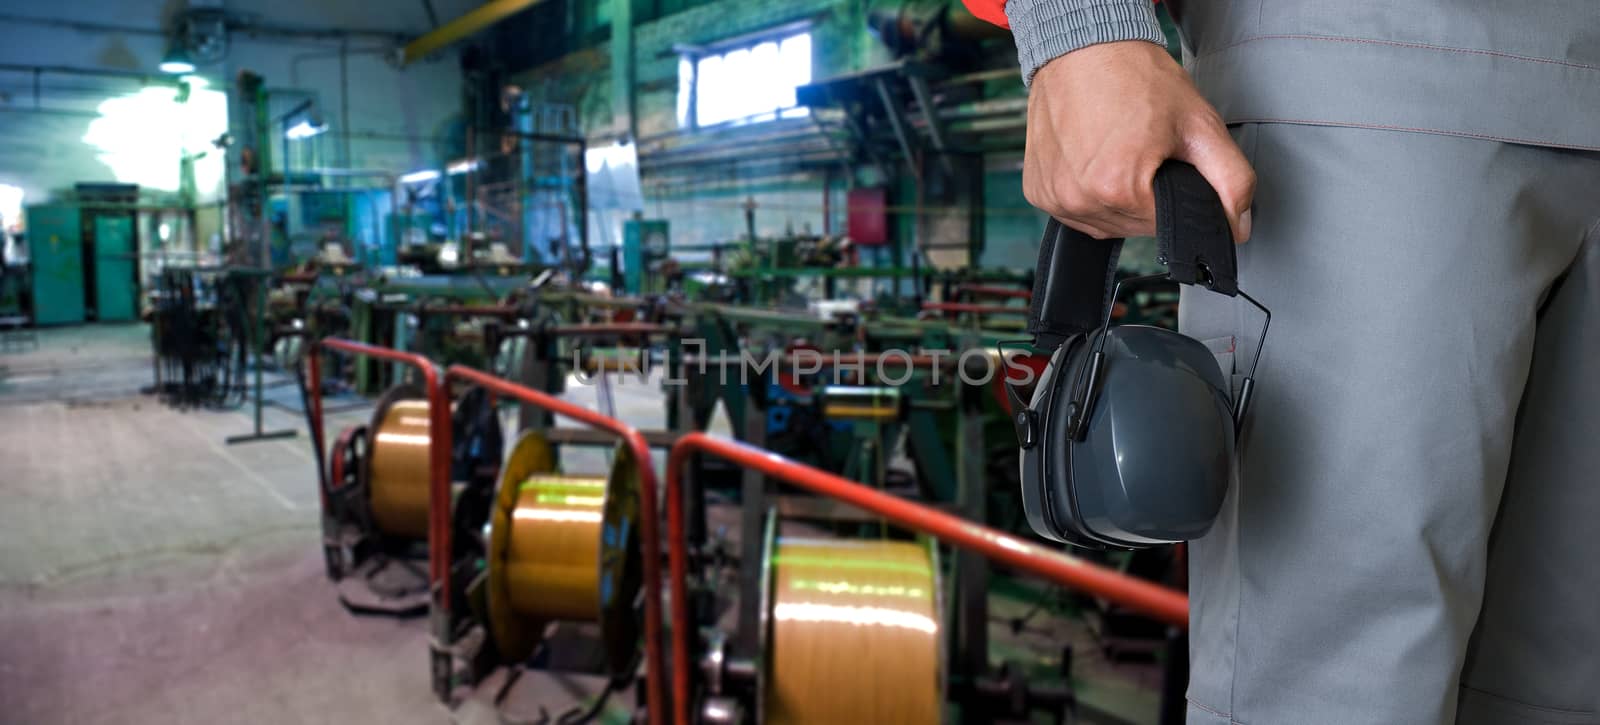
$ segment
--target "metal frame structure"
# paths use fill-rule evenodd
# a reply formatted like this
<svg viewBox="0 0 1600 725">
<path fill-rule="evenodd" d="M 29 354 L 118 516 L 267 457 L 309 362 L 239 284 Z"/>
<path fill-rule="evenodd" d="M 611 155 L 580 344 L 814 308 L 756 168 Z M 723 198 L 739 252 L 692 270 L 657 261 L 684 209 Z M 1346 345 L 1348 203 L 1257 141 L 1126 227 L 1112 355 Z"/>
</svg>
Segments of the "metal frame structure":
<svg viewBox="0 0 1600 725">
<path fill-rule="evenodd" d="M 650 454 L 651 440 L 634 427 L 527 386 L 461 364 L 442 369 L 425 356 L 329 336 L 311 344 L 306 354 L 309 412 L 314 423 L 310 434 L 319 452 L 326 444 L 321 386 L 321 348 L 350 355 L 380 359 L 418 369 L 429 403 L 429 551 L 431 666 L 448 684 L 455 633 L 449 578 L 451 562 L 450 452 L 452 448 L 449 387 L 454 383 L 474 385 L 527 406 L 572 419 L 616 437 L 639 462 L 644 593 L 645 683 L 649 722 L 685 725 L 690 722 L 692 663 L 688 579 L 689 571 L 684 468 L 697 453 L 722 458 L 758 477 L 767 477 L 858 508 L 900 526 L 930 535 L 962 550 L 962 555 L 997 561 L 1057 584 L 1094 595 L 1148 615 L 1181 631 L 1187 629 L 1188 601 L 1183 593 L 1111 570 L 929 506 L 909 501 L 745 443 L 698 432 L 681 433 L 670 448 L 665 487 L 669 571 L 661 572 L 658 479 Z M 579 335 L 599 333 L 661 333 L 663 326 L 649 323 L 624 323 L 605 325 L 552 326 L 544 332 Z M 669 577 L 671 616 L 670 696 L 663 631 L 666 624 L 661 583 L 663 572 Z M 326 508 L 328 491 L 324 480 L 321 493 Z"/>
<path fill-rule="evenodd" d="M 646 694 L 650 722 L 662 722 L 665 711 L 661 638 L 662 611 L 656 505 L 658 486 L 649 447 L 643 435 L 631 426 L 525 386 L 505 380 L 467 366 L 454 365 L 442 372 L 424 356 L 329 336 L 310 346 L 307 355 L 311 415 L 315 423 L 311 436 L 319 451 L 324 449 L 322 397 L 320 387 L 320 348 L 325 347 L 352 355 L 372 357 L 407 365 L 421 372 L 429 404 L 429 443 L 430 483 L 428 540 L 430 580 L 431 666 L 438 667 L 441 655 L 449 663 L 445 647 L 452 643 L 450 589 L 448 582 L 451 549 L 449 471 L 452 432 L 447 387 L 450 382 L 468 383 L 616 435 L 640 464 L 642 555 L 645 581 Z M 324 484 L 321 494 L 326 509 L 328 488 Z"/>
<path fill-rule="evenodd" d="M 666 490 L 672 603 L 673 715 L 675 725 L 690 725 L 690 626 L 687 608 L 687 562 L 682 482 L 685 465 L 694 453 L 712 454 L 806 490 L 849 503 L 881 516 L 890 521 L 1068 587 L 1084 590 L 1151 616 L 1170 625 L 1186 629 L 1188 625 L 1188 598 L 1182 593 L 1114 571 L 1038 545 L 924 505 L 913 503 L 740 442 L 693 431 L 681 437 L 672 449 L 668 460 Z"/>
<path fill-rule="evenodd" d="M 446 380 L 474 384 L 496 393 L 614 434 L 627 446 L 640 468 L 640 508 L 645 607 L 646 692 L 649 721 L 653 723 L 663 722 L 665 707 L 662 674 L 665 664 L 661 647 L 662 608 L 659 563 L 660 559 L 657 502 L 657 480 L 649 446 L 641 433 L 631 426 L 539 391 L 463 365 L 451 365 L 445 373 Z M 448 529 L 444 545 L 448 547 Z M 683 608 L 675 605 L 675 611 Z"/>
<path fill-rule="evenodd" d="M 450 641 L 451 603 L 448 583 L 450 523 L 450 463 L 452 428 L 449 400 L 440 372 L 431 360 L 420 355 L 335 337 L 327 337 L 308 344 L 306 355 L 309 413 L 313 422 L 311 437 L 318 454 L 326 450 L 321 385 L 321 367 L 320 350 L 324 347 L 352 355 L 376 358 L 409 366 L 420 372 L 429 407 L 429 481 L 428 544 L 429 616 L 433 639 L 430 645 L 430 667 L 437 665 L 440 643 Z M 330 504 L 328 483 L 324 480 L 320 490 L 325 527 L 329 525 L 327 514 Z M 326 475 L 319 462 L 319 482 Z"/>
<path fill-rule="evenodd" d="M 448 614 L 451 605 L 449 588 L 436 586 L 448 576 L 450 454 L 452 430 L 448 395 L 439 371 L 432 361 L 421 355 L 329 336 L 309 345 L 306 353 L 307 377 L 310 400 L 310 413 L 315 424 L 311 432 L 313 443 L 318 451 L 325 450 L 321 385 L 320 348 L 325 347 L 352 355 L 377 358 L 406 365 L 419 371 L 429 405 L 429 470 L 430 479 L 428 541 L 429 547 L 429 580 L 434 586 L 430 600 L 435 610 L 432 616 L 437 636 L 441 614 Z M 322 489 L 323 507 L 327 508 L 327 485 Z"/>
</svg>

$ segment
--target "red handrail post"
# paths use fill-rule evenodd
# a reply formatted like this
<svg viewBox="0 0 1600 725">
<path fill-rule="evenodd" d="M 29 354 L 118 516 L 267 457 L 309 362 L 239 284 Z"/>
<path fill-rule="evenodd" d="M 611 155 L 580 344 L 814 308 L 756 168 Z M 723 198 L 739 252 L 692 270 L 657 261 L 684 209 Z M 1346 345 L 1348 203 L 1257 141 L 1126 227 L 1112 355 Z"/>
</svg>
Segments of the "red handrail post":
<svg viewBox="0 0 1600 725">
<path fill-rule="evenodd" d="M 445 372 L 446 381 L 457 380 L 477 385 L 491 392 L 509 397 L 617 435 L 628 448 L 640 470 L 640 530 L 645 587 L 645 630 L 647 707 L 650 723 L 663 723 L 665 712 L 663 676 L 665 665 L 661 646 L 662 608 L 660 585 L 660 534 L 658 528 L 658 481 L 647 442 L 638 430 L 622 422 L 536 390 L 460 364 L 450 366 Z M 683 610 L 683 604 L 675 597 L 674 611 Z M 677 663 L 675 670 L 683 669 L 683 663 Z"/>
<path fill-rule="evenodd" d="M 922 532 L 1063 585 L 1087 591 L 1180 627 L 1187 628 L 1188 601 L 1183 593 L 1128 576 L 938 510 L 896 497 L 749 445 L 693 431 L 681 437 L 672 448 L 668 459 L 666 491 L 671 582 L 674 715 L 675 725 L 689 725 L 689 674 L 687 594 L 687 561 L 681 493 L 682 468 L 694 451 L 712 454 L 805 489 L 850 503 L 902 526 Z"/>
<path fill-rule="evenodd" d="M 323 412 L 322 401 L 320 347 L 317 339 L 312 339 L 307 347 L 307 352 L 302 364 L 307 366 L 306 375 L 307 380 L 309 413 L 312 421 L 309 433 L 317 455 L 312 459 L 319 462 L 326 449 L 323 434 Z M 318 470 L 319 495 L 324 519 L 328 516 L 331 503 L 326 493 L 330 487 L 326 478 L 329 472 L 324 470 Z"/>
</svg>

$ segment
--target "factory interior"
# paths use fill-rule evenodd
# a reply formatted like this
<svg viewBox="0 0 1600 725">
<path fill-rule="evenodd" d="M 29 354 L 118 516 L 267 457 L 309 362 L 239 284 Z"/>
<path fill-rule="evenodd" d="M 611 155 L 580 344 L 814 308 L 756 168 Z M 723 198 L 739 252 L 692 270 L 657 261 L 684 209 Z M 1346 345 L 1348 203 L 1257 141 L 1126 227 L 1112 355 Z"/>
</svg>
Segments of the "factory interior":
<svg viewBox="0 0 1600 725">
<path fill-rule="evenodd" d="M 953 0 L 81 0 L 7 4 L 0 17 L 0 494 L 0 723 L 1182 723 L 1189 670 L 1184 546 L 1072 548 L 1034 533 L 1020 492 L 1019 383 L 1044 371 L 1048 357 L 1027 348 L 1037 258 L 1049 217 L 1023 198 L 1027 97 L 1012 36 Z M 1178 285 L 1159 281 L 1112 299 L 1117 322 L 1176 328 Z M 1117 279 L 1151 274 L 1157 242 L 1128 238 Z"/>
</svg>

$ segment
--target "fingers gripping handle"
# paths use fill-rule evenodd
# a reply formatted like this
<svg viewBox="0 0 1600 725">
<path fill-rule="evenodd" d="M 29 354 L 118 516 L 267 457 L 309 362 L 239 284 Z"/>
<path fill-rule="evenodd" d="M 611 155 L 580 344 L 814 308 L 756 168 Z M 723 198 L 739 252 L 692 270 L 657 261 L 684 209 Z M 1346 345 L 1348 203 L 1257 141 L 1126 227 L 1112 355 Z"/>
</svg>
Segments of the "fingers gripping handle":
<svg viewBox="0 0 1600 725">
<path fill-rule="evenodd" d="M 1041 241 L 1027 330 L 1036 336 L 1036 347 L 1054 348 L 1067 338 L 1099 327 L 1109 306 L 1122 239 L 1098 240 L 1050 218 Z M 1231 297 L 1238 293 L 1236 257 L 1226 213 L 1216 192 L 1191 164 L 1168 160 L 1158 170 L 1153 180 L 1159 261 L 1167 266 L 1169 279 L 1183 284 L 1200 284 Z"/>
</svg>

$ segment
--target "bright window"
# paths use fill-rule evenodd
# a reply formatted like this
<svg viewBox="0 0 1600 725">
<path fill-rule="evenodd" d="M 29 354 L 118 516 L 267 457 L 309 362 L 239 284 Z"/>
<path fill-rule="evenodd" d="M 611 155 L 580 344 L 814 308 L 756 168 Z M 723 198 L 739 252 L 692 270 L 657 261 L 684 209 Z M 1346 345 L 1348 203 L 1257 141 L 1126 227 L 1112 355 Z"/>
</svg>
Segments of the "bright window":
<svg viewBox="0 0 1600 725">
<path fill-rule="evenodd" d="M 179 191 L 181 157 L 203 154 L 194 165 L 198 193 L 207 198 L 217 190 L 223 179 L 225 164 L 223 154 L 212 147 L 212 142 L 229 129 L 225 92 L 205 88 L 203 79 L 189 77 L 191 92 L 185 98 L 177 88 L 162 86 L 146 87 L 133 93 L 110 98 L 99 105 L 99 117 L 91 120 L 81 141 L 99 149 L 98 159 L 111 169 L 117 181 L 167 191 Z"/>
<path fill-rule="evenodd" d="M 0 183 L 0 231 L 5 231 L 20 226 L 22 219 L 22 203 L 24 195 L 24 190 L 17 186 Z"/>
<path fill-rule="evenodd" d="M 706 126 L 730 122 L 753 122 L 806 116 L 808 109 L 797 105 L 795 89 L 811 81 L 812 45 L 810 32 L 798 33 L 715 54 L 683 57 L 678 68 L 680 81 L 678 111 L 680 126 Z"/>
</svg>

